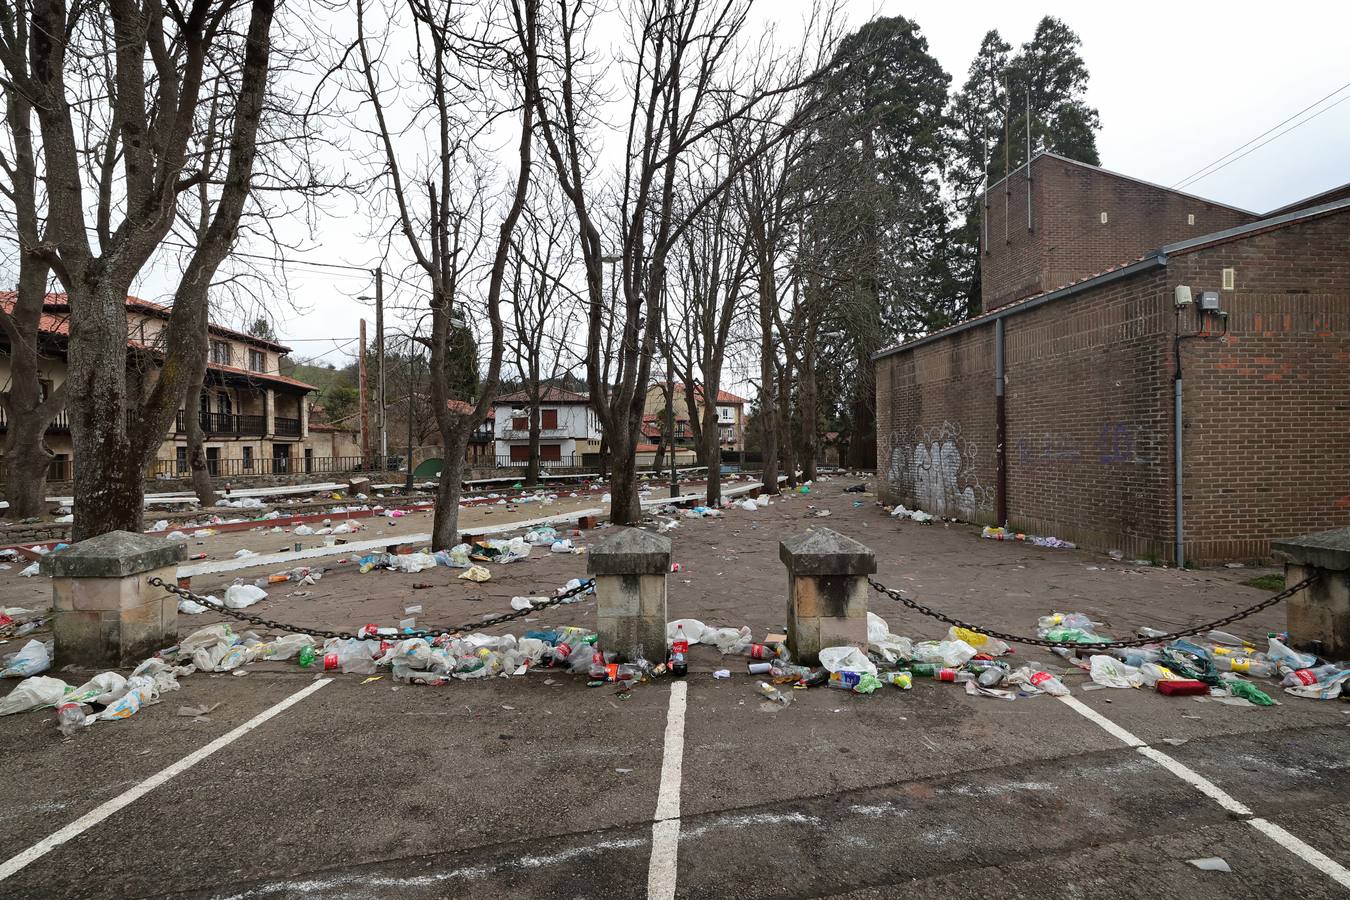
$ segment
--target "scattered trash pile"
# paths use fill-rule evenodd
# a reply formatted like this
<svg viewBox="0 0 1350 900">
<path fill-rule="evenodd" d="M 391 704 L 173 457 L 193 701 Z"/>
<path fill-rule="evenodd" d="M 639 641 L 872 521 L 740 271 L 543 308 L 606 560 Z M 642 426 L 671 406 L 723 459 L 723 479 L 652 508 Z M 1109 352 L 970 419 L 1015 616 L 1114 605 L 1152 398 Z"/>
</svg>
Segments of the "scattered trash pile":
<svg viewBox="0 0 1350 900">
<path fill-rule="evenodd" d="M 1031 543 L 1037 546 L 1058 549 L 1076 549 L 1077 544 L 1051 536 L 1038 536 L 1012 531 L 1002 527 L 984 526 L 981 536 L 986 539 L 1002 541 L 1022 541 Z"/>
</svg>

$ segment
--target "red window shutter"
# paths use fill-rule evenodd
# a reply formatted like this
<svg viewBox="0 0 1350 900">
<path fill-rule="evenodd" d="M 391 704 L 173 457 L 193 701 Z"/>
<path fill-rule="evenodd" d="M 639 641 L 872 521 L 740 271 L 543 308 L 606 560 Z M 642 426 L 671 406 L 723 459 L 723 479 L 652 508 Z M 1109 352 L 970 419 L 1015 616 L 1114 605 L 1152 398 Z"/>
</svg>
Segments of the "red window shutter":
<svg viewBox="0 0 1350 900">
<path fill-rule="evenodd" d="M 544 429 L 558 429 L 558 411 L 555 409 L 547 409 L 542 411 L 541 427 Z"/>
</svg>

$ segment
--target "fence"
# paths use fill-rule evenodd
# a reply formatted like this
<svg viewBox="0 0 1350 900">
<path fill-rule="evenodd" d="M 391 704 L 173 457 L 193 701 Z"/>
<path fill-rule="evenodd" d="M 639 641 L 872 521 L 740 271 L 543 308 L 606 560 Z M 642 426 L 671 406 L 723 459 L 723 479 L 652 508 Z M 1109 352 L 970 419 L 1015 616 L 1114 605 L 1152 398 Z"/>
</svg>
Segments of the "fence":
<svg viewBox="0 0 1350 900">
<path fill-rule="evenodd" d="M 583 456 L 578 454 L 570 454 L 553 459 L 540 458 L 538 462 L 540 469 L 546 470 L 572 468 L 579 468 L 583 466 Z M 510 456 L 496 455 L 494 462 L 495 468 L 524 468 L 528 466 L 528 460 L 516 459 Z M 481 461 L 475 465 L 482 465 Z"/>
<path fill-rule="evenodd" d="M 403 460 L 402 456 L 390 456 L 384 469 L 378 466 L 379 459 L 368 460 L 359 456 L 345 457 L 289 456 L 285 457 L 256 457 L 252 459 L 207 459 L 207 471 L 213 477 L 228 479 L 246 479 L 251 477 L 322 474 L 346 474 L 370 471 L 395 471 L 402 468 Z M 152 481 L 191 478 L 191 468 L 185 459 L 155 460 L 146 472 L 145 479 Z M 73 478 L 72 460 L 64 459 L 49 463 L 48 482 L 70 482 Z"/>
</svg>

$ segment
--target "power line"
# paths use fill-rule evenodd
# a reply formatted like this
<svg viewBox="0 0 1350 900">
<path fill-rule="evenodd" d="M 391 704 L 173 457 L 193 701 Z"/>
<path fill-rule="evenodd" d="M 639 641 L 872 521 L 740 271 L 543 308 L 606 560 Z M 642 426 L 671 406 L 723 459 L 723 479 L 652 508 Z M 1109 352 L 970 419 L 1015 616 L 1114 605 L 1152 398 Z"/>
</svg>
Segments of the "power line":
<svg viewBox="0 0 1350 900">
<path fill-rule="evenodd" d="M 1230 160 L 1212 171 L 1205 171 L 1210 169 L 1284 125 L 1324 102 L 1339 93 L 1350 87 L 1349 81 L 1263 132 L 1242 145 L 1228 152 L 1170 186 L 1176 188 L 1202 179 L 1225 167 L 1236 159 Z M 1307 119 L 1271 138 L 1273 140 L 1313 119 L 1347 99 L 1343 99 L 1320 111 Z M 1271 141 L 1266 141 L 1257 147 L 1253 147 L 1252 150 L 1258 149 Z"/>
</svg>

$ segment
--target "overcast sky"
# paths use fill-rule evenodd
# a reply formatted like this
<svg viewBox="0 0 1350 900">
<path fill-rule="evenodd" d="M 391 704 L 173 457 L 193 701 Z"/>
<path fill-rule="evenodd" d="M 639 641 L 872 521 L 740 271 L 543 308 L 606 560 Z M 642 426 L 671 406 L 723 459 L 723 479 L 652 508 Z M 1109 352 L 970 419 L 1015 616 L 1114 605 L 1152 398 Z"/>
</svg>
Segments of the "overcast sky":
<svg viewBox="0 0 1350 900">
<path fill-rule="evenodd" d="M 985 31 L 994 27 L 1015 47 L 1030 37 L 1041 15 L 1062 17 L 1082 38 L 1082 52 L 1091 76 L 1088 101 L 1100 111 L 1099 150 L 1104 167 L 1169 187 L 1340 87 L 1348 88 L 1303 115 L 1326 112 L 1185 189 L 1192 193 L 1262 212 L 1350 180 L 1350 102 L 1332 105 L 1350 96 L 1350 70 L 1344 43 L 1350 31 L 1350 4 L 1301 2 L 1264 3 L 1138 2 L 1131 4 L 948 2 L 852 2 L 848 14 L 855 25 L 874 15 L 906 15 L 918 23 L 937 59 L 959 87 Z M 368 279 L 359 273 L 326 274 L 295 265 L 288 288 L 298 309 L 272 306 L 279 336 L 293 345 L 296 357 L 319 357 L 341 365 L 353 350 L 359 319 L 372 313 L 353 297 L 371 292 Z M 375 261 L 378 249 L 361 235 L 367 226 L 356 200 L 334 203 L 303 254 L 306 258 L 366 266 Z M 783 37 L 796 33 L 808 0 L 763 0 L 758 15 L 777 20 Z M 152 269 L 138 289 L 147 297 L 163 296 L 163 276 Z"/>
</svg>

